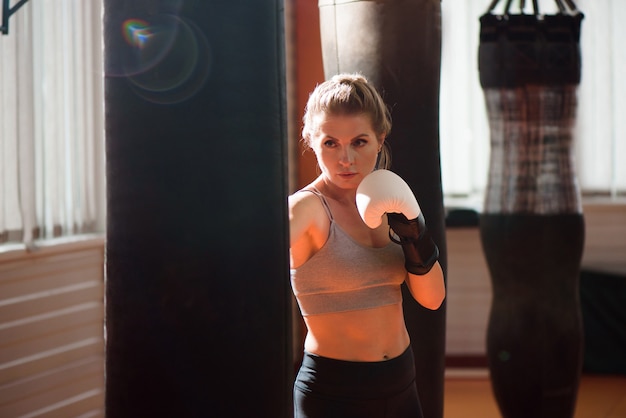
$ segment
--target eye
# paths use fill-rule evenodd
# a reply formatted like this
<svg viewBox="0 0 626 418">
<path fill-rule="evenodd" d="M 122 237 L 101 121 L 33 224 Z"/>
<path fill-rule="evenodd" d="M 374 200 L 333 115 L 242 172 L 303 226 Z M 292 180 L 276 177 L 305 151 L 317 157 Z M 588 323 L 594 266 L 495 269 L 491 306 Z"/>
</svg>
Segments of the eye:
<svg viewBox="0 0 626 418">
<path fill-rule="evenodd" d="M 368 140 L 363 138 L 358 138 L 353 141 L 353 146 L 357 147 L 361 147 L 366 145 L 368 142 Z"/>
<path fill-rule="evenodd" d="M 323 146 L 330 148 L 336 146 L 336 141 L 333 139 L 325 139 L 327 140 L 323 141 Z"/>
</svg>

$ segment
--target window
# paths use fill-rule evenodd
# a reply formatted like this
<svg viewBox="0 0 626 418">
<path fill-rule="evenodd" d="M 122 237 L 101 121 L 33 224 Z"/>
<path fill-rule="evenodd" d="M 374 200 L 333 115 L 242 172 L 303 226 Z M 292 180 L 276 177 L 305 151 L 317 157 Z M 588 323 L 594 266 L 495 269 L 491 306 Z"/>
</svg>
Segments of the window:
<svg viewBox="0 0 626 418">
<path fill-rule="evenodd" d="M 102 230 L 104 181 L 103 168 L 103 84 L 100 0 L 38 0 L 28 2 L 11 17 L 8 35 L 0 36 L 0 206 L 0 243 L 19 242 L 30 244 L 35 240 L 93 232 Z"/>
<path fill-rule="evenodd" d="M 626 2 L 619 0 L 575 0 L 576 5 L 584 14 L 581 39 L 582 63 L 582 80 L 578 90 L 579 103 L 575 138 L 576 168 L 583 195 L 601 195 L 615 199 L 626 194 L 626 117 L 626 82 L 623 77 L 626 66 L 626 50 L 620 44 L 626 37 L 626 26 L 622 24 L 626 18 Z M 486 0 L 444 1 L 442 3 L 442 27 L 441 136 L 442 172 L 443 189 L 447 199 L 461 197 L 481 207 L 483 193 L 486 185 L 489 161 L 489 132 L 483 94 L 479 81 L 477 54 L 478 55 L 479 17 L 486 12 L 491 2 Z M 556 8 L 554 0 L 538 1 L 542 13 L 554 13 Z M 531 12 L 531 2 L 526 2 L 527 12 Z M 515 0 L 511 10 L 517 12 Z"/>
</svg>

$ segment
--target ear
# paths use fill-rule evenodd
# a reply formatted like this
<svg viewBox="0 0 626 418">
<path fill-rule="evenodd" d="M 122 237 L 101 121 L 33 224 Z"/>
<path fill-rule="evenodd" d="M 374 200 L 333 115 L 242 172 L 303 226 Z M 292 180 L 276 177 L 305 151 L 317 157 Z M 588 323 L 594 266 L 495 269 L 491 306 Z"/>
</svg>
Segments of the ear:
<svg viewBox="0 0 626 418">
<path fill-rule="evenodd" d="M 378 138 L 379 146 L 379 153 L 382 148 L 384 144 L 386 137 L 386 133 L 381 133 Z"/>
</svg>

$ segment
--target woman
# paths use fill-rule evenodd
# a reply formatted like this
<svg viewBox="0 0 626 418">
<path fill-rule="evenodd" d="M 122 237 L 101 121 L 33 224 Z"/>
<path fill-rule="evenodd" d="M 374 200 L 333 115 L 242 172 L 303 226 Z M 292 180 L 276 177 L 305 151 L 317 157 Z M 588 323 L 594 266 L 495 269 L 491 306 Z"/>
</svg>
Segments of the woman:
<svg viewBox="0 0 626 418">
<path fill-rule="evenodd" d="M 391 128 L 390 114 L 381 97 L 362 75 L 341 74 L 317 86 L 309 98 L 304 117 L 303 140 L 315 153 L 321 173 L 312 183 L 289 197 L 292 286 L 307 328 L 304 358 L 294 386 L 295 418 L 364 417 L 421 417 L 410 339 L 404 321 L 400 286 L 405 280 L 413 297 L 426 308 L 437 309 L 445 297 L 443 274 L 436 257 L 438 253 L 427 232 L 414 197 L 406 185 L 398 178 L 381 176 L 375 181 L 368 181 L 376 168 L 383 168 L 388 160 L 385 139 Z M 357 189 L 367 176 L 368 202 L 357 207 Z M 409 216 L 406 202 L 413 200 L 407 205 L 418 209 Z M 399 244 L 392 242 L 390 224 Z"/>
</svg>

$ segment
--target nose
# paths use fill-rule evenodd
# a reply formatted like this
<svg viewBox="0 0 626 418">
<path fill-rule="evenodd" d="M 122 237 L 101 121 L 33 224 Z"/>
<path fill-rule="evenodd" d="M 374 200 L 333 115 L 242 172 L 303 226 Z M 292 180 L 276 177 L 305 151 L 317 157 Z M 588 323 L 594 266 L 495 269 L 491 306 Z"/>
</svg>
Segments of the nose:
<svg viewBox="0 0 626 418">
<path fill-rule="evenodd" d="M 340 160 L 341 165 L 346 166 L 346 167 L 351 166 L 354 162 L 354 151 L 349 147 L 345 147 L 342 152 L 342 154 Z"/>
</svg>

